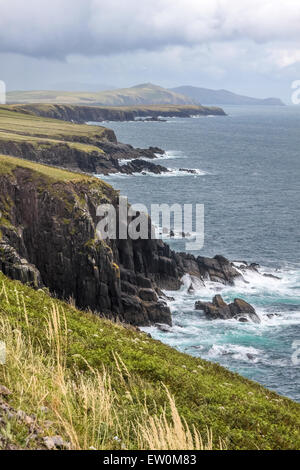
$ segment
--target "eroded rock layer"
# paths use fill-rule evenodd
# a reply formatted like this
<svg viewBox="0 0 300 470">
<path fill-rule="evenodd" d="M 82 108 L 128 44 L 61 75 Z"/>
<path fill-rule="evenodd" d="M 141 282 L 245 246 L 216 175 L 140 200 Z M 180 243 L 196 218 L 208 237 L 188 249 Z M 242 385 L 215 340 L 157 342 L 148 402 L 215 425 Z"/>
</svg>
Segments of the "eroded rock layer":
<svg viewBox="0 0 300 470">
<path fill-rule="evenodd" d="M 73 298 L 79 308 L 91 310 L 136 325 L 148 325 L 156 322 L 171 324 L 171 315 L 160 288 L 175 289 L 180 288 L 182 276 L 187 273 L 204 280 L 208 278 L 225 283 L 232 283 L 239 274 L 229 261 L 219 256 L 211 259 L 173 252 L 168 245 L 157 239 L 139 240 L 110 240 L 105 242 L 97 239 L 95 235 L 99 219 L 96 215 L 97 205 L 110 202 L 118 209 L 118 194 L 113 188 L 97 179 L 37 165 L 31 164 L 23 167 L 21 160 L 8 157 L 0 157 L 5 160 L 6 170 L 0 173 L 1 236 L 0 243 L 0 269 L 10 277 L 32 285 L 37 288 L 45 286 L 58 297 L 66 299 Z M 151 229 L 149 221 L 149 233 Z"/>
</svg>

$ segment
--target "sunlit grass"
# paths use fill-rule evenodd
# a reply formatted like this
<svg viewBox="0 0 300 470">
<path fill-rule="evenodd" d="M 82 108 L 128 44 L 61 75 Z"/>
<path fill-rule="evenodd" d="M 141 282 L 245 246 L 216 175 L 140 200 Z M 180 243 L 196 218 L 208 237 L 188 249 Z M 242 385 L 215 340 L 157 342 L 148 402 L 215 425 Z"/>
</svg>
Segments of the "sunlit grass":
<svg viewBox="0 0 300 470">
<path fill-rule="evenodd" d="M 63 307 L 53 302 L 50 308 L 43 311 L 45 348 L 30 329 L 30 322 L 23 293 L 15 289 L 14 297 L 9 296 L 4 283 L 1 293 L 4 299 L 0 319 L 0 337 L 6 338 L 7 356 L 7 365 L 0 370 L 0 382 L 4 382 L 13 394 L 12 400 L 15 410 L 25 410 L 35 416 L 35 423 L 40 429 L 39 442 L 46 436 L 60 435 L 72 450 L 95 449 L 183 449 L 213 449 L 213 438 L 209 433 L 204 443 L 199 433 L 194 428 L 190 430 L 187 424 L 179 415 L 174 399 L 167 390 L 166 395 L 165 408 L 160 412 L 151 415 L 144 402 L 136 398 L 135 382 L 117 354 L 114 358 L 120 384 L 118 391 L 114 388 L 113 380 L 106 368 L 94 368 L 85 360 L 86 370 L 68 366 L 68 349 L 71 338 L 67 318 Z M 13 444 L 22 448 L 28 433 L 20 423 L 11 422 L 9 436 L 1 431 L 8 428 L 0 424 L 0 435 L 5 436 Z M 19 318 L 13 321 L 4 311 L 10 307 L 11 300 L 17 305 Z M 27 440 L 27 446 L 34 448 L 35 440 Z M 166 411 L 169 407 L 171 414 L 171 419 L 166 418 Z M 147 383 L 142 381 L 139 386 L 147 388 Z M 20 327 L 24 321 L 24 328 Z"/>
<path fill-rule="evenodd" d="M 0 106 L 0 133 L 9 134 L 14 134 L 22 136 L 43 138 L 44 139 L 51 139 L 75 142 L 91 143 L 104 139 L 107 130 L 103 127 L 99 126 L 91 126 L 47 118 L 40 117 L 15 111 L 13 106 Z"/>
<path fill-rule="evenodd" d="M 47 420 L 53 422 L 53 427 L 44 431 L 50 435 L 60 435 L 71 444 L 72 448 L 85 448 L 92 446 L 96 448 L 163 449 L 187 448 L 270 449 L 300 449 L 300 406 L 252 382 L 217 365 L 181 353 L 129 327 L 100 318 L 93 314 L 80 312 L 73 306 L 51 298 L 46 291 L 36 291 L 15 281 L 10 281 L 0 272 L 0 339 L 8 343 L 8 361 L 6 366 L 0 366 L 0 383 L 8 387 L 12 392 L 9 402 L 15 408 L 37 416 L 39 425 L 44 429 Z M 24 432 L 16 433 L 15 438 L 20 447 L 25 446 Z M 47 407 L 50 411 L 46 419 L 39 408 Z"/>
</svg>

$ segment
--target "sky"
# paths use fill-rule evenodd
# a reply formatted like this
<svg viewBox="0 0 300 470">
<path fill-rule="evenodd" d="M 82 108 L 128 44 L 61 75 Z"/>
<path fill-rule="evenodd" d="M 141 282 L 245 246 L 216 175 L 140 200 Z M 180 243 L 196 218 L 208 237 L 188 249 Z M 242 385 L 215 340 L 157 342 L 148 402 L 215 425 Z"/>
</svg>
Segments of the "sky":
<svg viewBox="0 0 300 470">
<path fill-rule="evenodd" d="M 292 94 L 291 85 L 293 81 L 300 80 L 300 0 L 89 0 L 0 0 L 0 80 L 5 81 L 8 90 L 52 89 L 89 90 L 133 86 L 140 83 L 151 82 L 166 87 L 189 85 L 218 89 L 222 88 L 256 97 L 278 96 L 288 103 Z"/>
</svg>

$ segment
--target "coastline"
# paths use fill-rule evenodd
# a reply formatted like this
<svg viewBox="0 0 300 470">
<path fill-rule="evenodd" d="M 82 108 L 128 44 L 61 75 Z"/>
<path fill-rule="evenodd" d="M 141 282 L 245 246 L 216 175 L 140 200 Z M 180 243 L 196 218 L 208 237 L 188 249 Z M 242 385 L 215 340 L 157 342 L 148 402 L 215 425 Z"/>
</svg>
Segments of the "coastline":
<svg viewBox="0 0 300 470">
<path fill-rule="evenodd" d="M 0 156 L 1 244 L 0 255 L 1 269 L 8 277 L 2 275 L 1 308 L 9 322 L 7 326 L 19 329 L 26 339 L 29 332 L 34 331 L 34 337 L 44 348 L 45 334 L 43 311 L 51 316 L 51 304 L 66 316 L 69 335 L 65 374 L 72 377 L 74 363 L 78 368 L 77 376 L 89 381 L 85 371 L 87 362 L 97 376 L 105 364 L 112 373 L 111 379 L 122 406 L 115 409 L 127 430 L 135 425 L 122 414 L 121 410 L 140 412 L 139 405 L 146 389 L 149 406 L 153 406 L 152 401 L 166 407 L 166 396 L 162 381 L 174 396 L 178 410 L 189 426 L 195 425 L 203 433 L 208 426 L 214 435 L 212 447 L 216 449 L 220 438 L 227 449 L 250 449 L 255 448 L 290 449 L 299 447 L 298 404 L 215 363 L 201 359 L 202 350 L 185 349 L 186 342 L 179 343 L 180 333 L 186 331 L 191 318 L 188 311 L 175 312 L 176 306 L 189 305 L 206 298 L 198 287 L 208 289 L 208 301 L 212 300 L 212 292 L 222 286 L 228 303 L 227 293 L 242 285 L 251 288 L 254 275 L 259 277 L 259 283 L 274 280 L 265 276 L 269 271 L 258 273 L 256 267 L 242 263 L 236 264 L 221 256 L 206 258 L 183 253 L 177 253 L 161 240 L 99 242 L 94 239 L 97 204 L 102 201 L 111 202 L 117 207 L 118 193 L 111 186 L 97 178 L 9 156 Z M 9 395 L 0 399 L 0 416 L 3 408 L 15 416 L 19 408 L 29 423 L 35 410 L 19 401 L 18 383 L 11 378 Z M 233 320 L 224 321 L 224 329 L 261 328 L 256 323 Z M 116 449 L 138 447 L 135 438 L 108 441 L 107 445 Z M 39 432 L 31 442 L 31 447 L 52 445 L 47 436 Z M 62 447 L 78 448 L 62 429 L 59 442 Z M 24 313 L 16 315 L 16 295 L 24 299 Z M 83 410 L 78 405 L 74 426 L 80 428 Z M 197 317 L 203 330 L 205 324 L 200 313 L 193 309 L 193 322 Z M 215 333 L 223 327 L 217 320 L 209 322 Z M 27 443 L 17 439 L 11 445 L 26 449 Z M 245 354 L 254 364 L 257 357 L 250 349 Z M 86 132 L 101 132 L 101 128 L 84 127 Z M 263 435 L 253 428 L 253 422 L 259 422 Z M 285 424 L 278 433 L 278 415 Z M 195 175 L 185 174 L 184 181 L 194 180 Z M 35 403 L 30 388 L 26 400 Z M 158 337 L 154 330 L 159 331 L 161 342 L 149 337 Z M 244 420 L 245 415 L 251 420 L 250 428 Z M 57 423 L 54 415 L 53 426 L 57 435 Z M 52 405 L 45 403 L 52 417 Z M 39 414 L 38 420 L 43 430 L 43 420 Z M 139 325 L 144 325 L 146 333 L 140 331 Z M 111 430 L 117 435 L 113 424 L 109 424 Z M 167 346 L 168 336 L 174 344 Z M 14 374 L 11 361 L 9 371 Z M 140 173 L 138 178 L 148 178 Z M 57 297 L 68 301 L 62 303 Z M 93 442 L 95 448 L 101 444 Z M 237 418 L 241 424 L 236 426 Z"/>
</svg>

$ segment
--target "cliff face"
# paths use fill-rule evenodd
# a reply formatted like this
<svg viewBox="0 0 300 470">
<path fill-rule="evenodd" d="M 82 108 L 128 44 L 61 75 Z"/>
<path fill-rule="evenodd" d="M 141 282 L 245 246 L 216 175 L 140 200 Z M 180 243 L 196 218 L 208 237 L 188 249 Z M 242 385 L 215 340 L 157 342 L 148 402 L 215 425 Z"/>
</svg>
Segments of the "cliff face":
<svg viewBox="0 0 300 470">
<path fill-rule="evenodd" d="M 218 279 L 225 283 L 231 283 L 238 274 L 228 261 L 220 257 L 213 260 L 202 258 L 196 259 L 190 255 L 176 254 L 160 240 L 113 240 L 106 243 L 95 238 L 95 229 L 99 220 L 96 216 L 96 209 L 99 204 L 110 202 L 117 208 L 119 195 L 108 185 L 94 178 L 90 178 L 66 172 L 28 163 L 24 167 L 21 160 L 0 156 L 0 168 L 5 158 L 5 172 L 0 170 L 0 200 L 1 214 L 0 269 L 11 278 L 20 280 L 36 287 L 46 286 L 59 297 L 65 299 L 74 298 L 77 306 L 83 309 L 87 308 L 105 315 L 116 317 L 125 322 L 138 325 L 146 325 L 158 322 L 171 324 L 171 313 L 165 302 L 160 288 L 179 289 L 181 276 L 187 272 L 203 279 L 210 276 Z"/>
<path fill-rule="evenodd" d="M 88 173 L 105 174 L 112 173 L 118 171 L 118 165 L 117 160 L 106 154 L 96 150 L 92 151 L 86 151 L 82 149 L 72 147 L 67 143 L 52 143 L 48 145 L 39 144 L 35 144 L 28 142 L 14 142 L 11 140 L 6 141 L 0 140 L 0 152 L 5 155 L 10 155 L 32 161 L 68 169 L 75 171 L 80 171 Z"/>
<path fill-rule="evenodd" d="M 2 219 L 1 220 L 0 267 L 3 272 L 13 278 L 33 284 L 37 287 L 46 286 L 59 297 L 67 299 L 73 297 L 80 308 L 88 308 L 107 315 L 113 315 L 128 323 L 147 324 L 158 321 L 170 323 L 171 319 L 169 310 L 166 305 L 158 300 L 155 279 L 161 277 L 178 283 L 178 276 L 175 263 L 170 260 L 164 262 L 159 258 L 168 253 L 167 247 L 157 242 L 137 242 L 127 241 L 106 243 L 95 240 L 95 230 L 97 222 L 96 209 L 99 204 L 108 201 L 117 204 L 117 194 L 111 187 L 93 179 L 83 179 L 76 182 L 55 181 L 28 168 L 16 167 L 11 174 L 0 175 Z"/>
<path fill-rule="evenodd" d="M 168 170 L 164 167 L 144 160 L 137 160 L 143 157 L 154 159 L 156 151 L 161 149 L 138 149 L 134 148 L 130 145 L 112 142 L 95 142 L 93 147 L 88 146 L 73 146 L 69 142 L 51 143 L 23 141 L 3 140 L 0 139 L 0 154 L 14 156 L 35 162 L 75 171 L 91 174 L 101 174 L 106 175 L 116 173 L 123 173 L 130 174 L 147 170 L 156 173 L 160 173 Z M 132 163 L 120 165 L 120 161 L 125 160 L 132 160 Z"/>
<path fill-rule="evenodd" d="M 154 159 L 157 153 L 163 154 L 163 150 L 156 148 L 140 149 L 118 142 L 115 133 L 111 130 L 98 125 L 94 126 L 79 124 L 70 121 L 102 120 L 110 117 L 118 120 L 134 118 L 136 113 L 149 113 L 147 108 L 122 109 L 73 106 L 45 105 L 30 105 L 26 106 L 0 106 L 0 154 L 9 155 L 40 163 L 67 169 L 92 174 L 129 173 L 147 171 L 159 173 L 168 169 L 143 160 L 120 166 L 120 160 L 136 160 L 142 157 Z M 163 107 L 163 112 L 159 107 L 155 107 L 155 113 L 166 112 L 174 107 Z M 185 114 L 187 111 L 185 107 L 175 107 L 176 112 Z M 53 116 L 60 119 L 51 119 Z"/>
<path fill-rule="evenodd" d="M 96 122 L 109 121 L 132 121 L 137 118 L 150 117 L 156 118 L 160 117 L 190 117 L 194 115 L 225 115 L 225 113 L 221 108 L 196 105 L 166 106 L 136 106 L 112 107 L 68 105 L 64 105 L 54 104 L 50 105 L 42 104 L 35 104 L 31 105 L 19 105 L 11 106 L 10 109 L 24 113 L 42 117 L 59 119 L 66 121 L 85 122 L 92 121 Z"/>
</svg>

